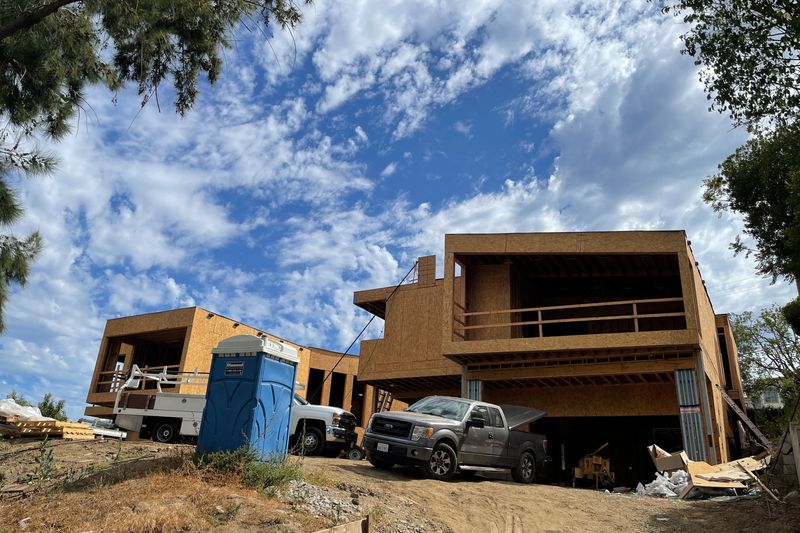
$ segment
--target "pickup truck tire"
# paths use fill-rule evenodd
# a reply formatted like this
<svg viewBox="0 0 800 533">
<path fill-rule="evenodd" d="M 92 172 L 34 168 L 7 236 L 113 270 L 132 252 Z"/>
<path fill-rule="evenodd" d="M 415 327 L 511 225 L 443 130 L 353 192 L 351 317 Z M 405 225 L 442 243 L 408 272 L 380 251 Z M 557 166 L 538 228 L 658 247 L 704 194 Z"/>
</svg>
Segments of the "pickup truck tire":
<svg viewBox="0 0 800 533">
<path fill-rule="evenodd" d="M 178 436 L 178 428 L 176 422 L 169 420 L 158 420 L 155 425 L 152 433 L 152 437 L 154 441 L 162 443 L 171 443 L 176 441 Z"/>
<path fill-rule="evenodd" d="M 456 473 L 458 466 L 458 462 L 456 453 L 450 445 L 443 443 L 438 443 L 434 448 L 430 458 L 425 464 L 423 468 L 427 477 L 438 480 L 449 480 Z"/>
<path fill-rule="evenodd" d="M 536 471 L 536 465 L 535 458 L 531 452 L 524 452 L 520 457 L 519 461 L 516 467 L 512 469 L 512 477 L 515 482 L 527 484 L 532 483 L 535 477 Z"/>
<path fill-rule="evenodd" d="M 368 460 L 373 466 L 377 468 L 386 470 L 390 469 L 395 465 L 391 461 L 383 460 L 376 457 L 374 455 L 368 454 L 367 456 Z"/>
<path fill-rule="evenodd" d="M 303 434 L 299 435 L 298 441 L 300 454 L 304 456 L 314 456 L 322 454 L 325 444 L 324 435 L 320 429 L 315 427 L 306 426 Z"/>
</svg>

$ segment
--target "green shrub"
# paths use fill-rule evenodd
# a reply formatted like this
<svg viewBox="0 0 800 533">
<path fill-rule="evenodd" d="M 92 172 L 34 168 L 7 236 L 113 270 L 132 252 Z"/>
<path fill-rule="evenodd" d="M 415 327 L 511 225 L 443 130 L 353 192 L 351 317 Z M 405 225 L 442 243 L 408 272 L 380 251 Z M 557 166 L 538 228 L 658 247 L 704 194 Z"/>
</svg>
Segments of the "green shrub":
<svg viewBox="0 0 800 533">
<path fill-rule="evenodd" d="M 199 468 L 224 473 L 232 473 L 238 475 L 244 484 L 262 490 L 272 487 L 282 487 L 290 481 L 303 478 L 301 462 L 285 458 L 279 458 L 263 462 L 254 450 L 244 447 L 231 451 L 223 451 L 213 452 L 200 459 Z"/>
<path fill-rule="evenodd" d="M 270 487 L 280 487 L 286 485 L 289 481 L 302 479 L 302 464 L 298 461 L 284 459 L 280 460 L 259 462 L 254 462 L 248 465 L 245 470 L 243 480 L 246 485 L 260 489 L 264 489 Z"/>
<path fill-rule="evenodd" d="M 243 474 L 248 466 L 258 460 L 257 454 L 251 449 L 244 447 L 231 451 L 221 451 L 213 452 L 200 459 L 206 468 L 224 472 Z"/>
</svg>

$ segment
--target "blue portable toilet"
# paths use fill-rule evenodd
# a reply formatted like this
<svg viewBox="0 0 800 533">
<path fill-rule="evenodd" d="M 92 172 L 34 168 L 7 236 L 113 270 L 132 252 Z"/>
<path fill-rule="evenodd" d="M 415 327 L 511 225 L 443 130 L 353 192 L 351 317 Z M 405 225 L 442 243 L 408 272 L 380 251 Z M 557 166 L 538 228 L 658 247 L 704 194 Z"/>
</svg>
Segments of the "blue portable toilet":
<svg viewBox="0 0 800 533">
<path fill-rule="evenodd" d="M 264 460 L 283 457 L 287 454 L 291 411 L 297 366 L 300 361 L 296 349 L 286 344 L 251 335 L 238 335 L 221 341 L 212 351 L 212 361 L 206 393 L 206 402 L 197 443 L 197 453 L 203 455 L 214 451 L 233 450 L 246 446 L 253 450 Z"/>
</svg>

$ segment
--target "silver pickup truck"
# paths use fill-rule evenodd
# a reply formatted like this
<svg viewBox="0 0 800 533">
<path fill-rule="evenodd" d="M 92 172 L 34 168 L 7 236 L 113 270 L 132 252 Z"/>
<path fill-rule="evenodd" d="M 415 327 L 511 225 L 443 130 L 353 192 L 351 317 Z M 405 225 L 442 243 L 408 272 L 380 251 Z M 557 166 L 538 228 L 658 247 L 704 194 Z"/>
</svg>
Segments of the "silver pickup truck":
<svg viewBox="0 0 800 533">
<path fill-rule="evenodd" d="M 481 471 L 510 471 L 514 480 L 521 483 L 533 483 L 548 461 L 546 436 L 516 429 L 525 426 L 547 415 L 543 411 L 519 406 L 500 406 L 472 400 L 450 397 L 433 396 L 424 398 L 403 411 L 375 413 L 371 418 L 363 439 L 368 459 L 377 468 L 390 468 L 397 464 L 420 466 L 428 478 L 448 480 L 458 471 L 468 475 Z"/>
</svg>

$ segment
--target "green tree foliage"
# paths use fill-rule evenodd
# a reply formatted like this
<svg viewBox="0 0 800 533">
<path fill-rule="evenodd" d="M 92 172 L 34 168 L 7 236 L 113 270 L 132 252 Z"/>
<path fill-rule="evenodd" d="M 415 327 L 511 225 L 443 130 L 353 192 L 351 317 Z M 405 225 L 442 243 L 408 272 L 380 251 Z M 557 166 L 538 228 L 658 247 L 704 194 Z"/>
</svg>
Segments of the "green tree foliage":
<svg viewBox="0 0 800 533">
<path fill-rule="evenodd" d="M 690 55 L 701 68 L 700 77 L 705 86 L 712 108 L 730 115 L 735 125 L 756 126 L 765 120 L 779 124 L 794 122 L 800 110 L 800 12 L 796 0 L 682 0 L 667 3 L 663 11 L 681 17 L 691 28 L 681 36 L 685 47 L 683 53 Z"/>
<path fill-rule="evenodd" d="M 43 400 L 38 405 L 39 408 L 43 416 L 56 419 L 56 420 L 65 421 L 68 419 L 65 411 L 65 400 L 54 400 L 53 395 L 49 392 L 45 394 Z"/>
<path fill-rule="evenodd" d="M 11 399 L 15 401 L 18 405 L 23 406 L 31 406 L 31 403 L 15 390 L 12 390 L 6 397 L 7 399 Z"/>
<path fill-rule="evenodd" d="M 731 316 L 732 331 L 738 347 L 743 383 L 748 394 L 760 394 L 765 385 L 785 381 L 800 385 L 800 339 L 789 326 L 779 307 L 774 306 L 764 309 L 755 316 L 751 311 Z"/>
<path fill-rule="evenodd" d="M 780 437 L 787 425 L 792 414 L 800 389 L 800 339 L 786 321 L 781 310 L 777 305 L 764 309 L 755 316 L 751 311 L 731 316 L 731 327 L 739 351 L 742 380 L 746 394 L 752 399 L 760 397 L 767 387 L 776 387 L 784 404 L 784 409 L 760 408 L 753 413 L 755 423 L 771 437 Z"/>
<path fill-rule="evenodd" d="M 52 172 L 57 161 L 37 148 L 36 139 L 58 140 L 68 133 L 72 118 L 85 108 L 84 93 L 89 85 L 100 84 L 115 92 L 128 83 L 136 84 L 143 105 L 154 99 L 160 109 L 158 88 L 169 80 L 174 90 L 174 108 L 181 116 L 191 109 L 197 98 L 199 77 L 205 76 L 212 85 L 220 75 L 222 64 L 221 49 L 227 46 L 240 24 L 268 32 L 275 25 L 288 30 L 300 22 L 301 13 L 294 0 L 144 0 L 130 1 L 86 0 L 13 0 L 0 3 L 0 125 L 0 226 L 7 228 L 21 218 L 22 208 L 8 185 L 12 177 Z M 28 274 L 28 266 L 42 248 L 42 241 L 37 232 L 22 238 L 0 234 L 0 332 L 3 328 L 2 309 L 11 283 L 25 284 Z"/>
<path fill-rule="evenodd" d="M 754 253 L 760 273 L 771 276 L 774 282 L 779 276 L 795 281 L 800 273 L 800 124 L 792 124 L 779 127 L 773 131 L 759 134 L 740 147 L 719 166 L 717 174 L 706 179 L 704 198 L 717 211 L 727 210 L 741 213 L 744 217 L 745 233 L 752 237 L 756 245 L 756 250 L 749 250 L 739 237 L 732 246 L 736 252 Z"/>
</svg>

